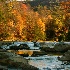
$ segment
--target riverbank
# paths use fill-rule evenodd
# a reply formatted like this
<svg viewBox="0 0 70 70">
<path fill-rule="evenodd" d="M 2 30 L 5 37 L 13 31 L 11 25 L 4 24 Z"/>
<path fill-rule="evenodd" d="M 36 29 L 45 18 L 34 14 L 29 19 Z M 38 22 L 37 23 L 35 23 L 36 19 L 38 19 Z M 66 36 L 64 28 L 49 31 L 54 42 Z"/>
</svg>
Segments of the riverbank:
<svg viewBox="0 0 70 70">
<path fill-rule="evenodd" d="M 23 70 L 37 70 L 39 69 L 31 65 L 29 65 L 27 60 L 21 56 L 14 53 L 9 52 L 5 50 L 0 49 L 0 70 L 6 70 L 14 68 L 12 69 L 16 70 L 14 69 Z"/>
</svg>

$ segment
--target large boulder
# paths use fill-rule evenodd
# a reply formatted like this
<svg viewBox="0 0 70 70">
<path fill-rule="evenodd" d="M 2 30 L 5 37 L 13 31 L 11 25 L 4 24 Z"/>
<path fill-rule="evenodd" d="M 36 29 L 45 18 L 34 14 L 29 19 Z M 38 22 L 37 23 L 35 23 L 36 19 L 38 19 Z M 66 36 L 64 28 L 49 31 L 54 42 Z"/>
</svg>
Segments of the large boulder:
<svg viewBox="0 0 70 70">
<path fill-rule="evenodd" d="M 33 66 L 29 65 L 27 60 L 21 56 L 14 53 L 6 52 L 0 52 L 0 70 L 9 70 L 7 69 L 14 70 L 20 70 L 18 69 L 23 70 L 37 70 L 39 69 Z"/>
<path fill-rule="evenodd" d="M 70 49 L 70 45 L 66 43 L 62 42 L 58 42 L 60 43 L 56 43 L 54 47 L 55 50 L 59 52 L 65 52 L 69 50 Z"/>
<path fill-rule="evenodd" d="M 31 48 L 26 44 L 21 44 L 18 46 L 20 50 L 25 49 L 29 50 Z"/>
<path fill-rule="evenodd" d="M 25 49 L 29 50 L 30 48 L 28 45 L 23 43 L 24 44 L 13 44 L 9 46 L 10 50 L 20 50 Z"/>
<path fill-rule="evenodd" d="M 44 43 L 46 42 L 40 42 L 40 47 L 46 47 L 48 46 Z"/>
<path fill-rule="evenodd" d="M 32 57 L 37 56 L 46 55 L 46 52 L 42 51 L 33 51 L 33 54 L 30 56 L 34 56 Z"/>
<path fill-rule="evenodd" d="M 4 49 L 0 49 L 0 52 L 6 52 L 8 51 Z"/>
<path fill-rule="evenodd" d="M 19 47 L 16 45 L 11 45 L 10 48 L 10 50 L 19 50 Z"/>
<path fill-rule="evenodd" d="M 56 42 L 40 42 L 40 47 L 48 47 L 53 48 Z"/>
<path fill-rule="evenodd" d="M 63 56 L 58 58 L 59 60 L 64 61 L 69 61 L 70 63 L 70 50 L 66 51 L 68 52 L 65 52 Z"/>
<path fill-rule="evenodd" d="M 55 52 L 57 51 L 53 48 L 47 47 L 40 47 L 41 50 L 47 52 Z"/>
</svg>

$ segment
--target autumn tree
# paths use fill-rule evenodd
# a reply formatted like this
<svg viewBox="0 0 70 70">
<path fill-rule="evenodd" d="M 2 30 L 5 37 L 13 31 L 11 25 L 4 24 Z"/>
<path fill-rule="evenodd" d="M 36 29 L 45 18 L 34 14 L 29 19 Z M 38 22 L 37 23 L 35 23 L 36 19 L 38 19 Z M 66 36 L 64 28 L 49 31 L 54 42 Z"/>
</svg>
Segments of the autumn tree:
<svg viewBox="0 0 70 70">
<path fill-rule="evenodd" d="M 8 12 L 7 4 L 5 0 L 0 0 L 0 40 L 6 39 L 7 36 L 8 38 L 9 33 L 8 35 L 8 30 L 7 25 L 8 19 L 9 15 L 8 17 L 9 10 Z"/>
<path fill-rule="evenodd" d="M 68 40 L 69 42 L 69 37 L 70 33 L 69 35 L 70 29 L 70 23 L 69 25 L 70 21 L 68 20 L 70 20 L 69 16 L 70 18 L 70 1 L 66 1 L 65 3 L 64 1 L 60 3 L 60 9 L 64 11 L 64 17 L 63 21 L 64 25 L 64 29 L 65 33 L 64 32 L 65 36 L 65 40 L 67 41 Z"/>
<path fill-rule="evenodd" d="M 45 26 L 41 19 L 39 18 L 39 14 L 38 13 L 33 11 L 34 10 L 29 10 L 31 11 L 27 12 L 26 21 L 26 29 L 25 27 L 26 32 L 26 36 L 27 40 L 32 40 L 30 41 L 37 40 L 44 40 L 45 38 L 45 36 L 43 32 L 44 26 Z"/>
<path fill-rule="evenodd" d="M 5 36 L 6 39 L 6 35 L 10 35 L 8 36 L 8 39 L 12 39 L 15 38 L 15 35 L 18 34 L 20 37 L 22 32 L 22 26 L 24 21 L 23 18 L 22 19 L 21 12 L 22 12 L 20 6 L 22 4 L 18 2 L 16 0 L 13 1 L 13 0 L 10 1 L 10 0 L 7 1 L 3 0 L 0 2 L 0 14 L 1 16 L 0 17 L 1 20 L 0 20 L 1 22 L 0 23 L 1 26 L 4 26 L 0 30 L 2 30 L 2 32 L 0 32 L 1 35 L 0 35 L 2 39 L 2 35 L 4 37 Z M 18 26 L 20 26 L 18 27 Z M 21 11 L 21 12 L 20 11 Z M 20 18 L 20 19 L 19 19 Z M 5 34 L 4 33 L 5 33 Z M 19 33 L 19 34 L 18 33 Z M 4 34 L 4 35 L 3 35 Z M 5 39 L 4 39 L 5 40 Z"/>
</svg>

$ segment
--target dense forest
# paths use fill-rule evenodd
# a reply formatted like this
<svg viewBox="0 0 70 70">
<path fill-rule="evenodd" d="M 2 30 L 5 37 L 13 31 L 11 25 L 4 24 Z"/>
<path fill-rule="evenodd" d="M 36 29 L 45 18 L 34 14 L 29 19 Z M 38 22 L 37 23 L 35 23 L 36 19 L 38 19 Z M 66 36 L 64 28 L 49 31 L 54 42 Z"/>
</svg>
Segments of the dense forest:
<svg viewBox="0 0 70 70">
<path fill-rule="evenodd" d="M 47 3 L 45 2 L 46 0 L 43 2 L 39 3 L 41 1 L 39 0 L 39 2 L 35 1 L 33 2 L 32 0 L 31 2 L 27 0 L 25 1 L 27 2 L 12 0 L 0 0 L 0 41 L 6 40 L 17 41 L 17 40 L 22 41 L 39 41 L 37 40 L 41 41 L 39 40 L 46 41 L 70 41 L 70 1 L 68 0 L 68 1 L 52 2 L 51 3 L 47 2 Z M 34 4 L 36 4 L 37 2 L 37 5 Z M 41 0 L 42 2 L 43 0 Z"/>
</svg>

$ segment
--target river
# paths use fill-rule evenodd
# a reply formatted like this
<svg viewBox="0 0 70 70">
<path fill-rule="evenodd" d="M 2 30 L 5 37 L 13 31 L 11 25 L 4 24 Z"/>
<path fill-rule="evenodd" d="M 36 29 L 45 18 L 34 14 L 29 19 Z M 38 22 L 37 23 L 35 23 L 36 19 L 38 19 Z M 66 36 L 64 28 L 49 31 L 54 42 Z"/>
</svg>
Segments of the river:
<svg viewBox="0 0 70 70">
<path fill-rule="evenodd" d="M 28 60 L 28 62 L 30 65 L 34 66 L 40 69 L 39 70 L 70 70 L 70 64 L 67 65 L 67 64 L 64 64 L 63 62 L 58 60 L 57 57 L 59 56 L 60 58 L 62 55 L 54 55 L 54 54 L 42 55 L 42 56 L 33 57 L 31 56 L 33 54 L 33 51 L 40 51 L 40 49 L 38 49 L 39 47 L 33 47 L 34 44 L 32 42 L 26 42 L 30 47 L 31 50 L 18 50 L 18 51 L 11 51 L 11 50 L 8 50 L 9 52 L 17 53 L 17 54 L 23 54 L 26 53 L 27 54 L 28 53 L 30 56 L 27 57 L 23 57 L 26 58 Z M 56 43 L 56 42 L 53 42 L 51 43 L 51 42 L 47 42 L 47 44 L 46 45 L 47 47 L 53 48 Z M 13 44 L 19 44 L 20 42 L 18 43 L 17 42 Z M 70 42 L 65 42 L 67 43 L 70 44 Z M 23 43 L 23 42 L 22 43 Z M 33 50 L 34 49 L 34 50 Z M 37 50 L 36 50 L 37 49 Z"/>
<path fill-rule="evenodd" d="M 29 64 L 38 68 L 40 69 L 38 70 L 70 70 L 70 65 L 63 64 L 63 62 L 58 60 L 57 57 L 59 56 L 55 55 L 42 55 L 44 56 L 34 57 L 25 57 L 28 61 Z M 61 57 L 61 56 L 60 55 L 60 57 Z"/>
</svg>

